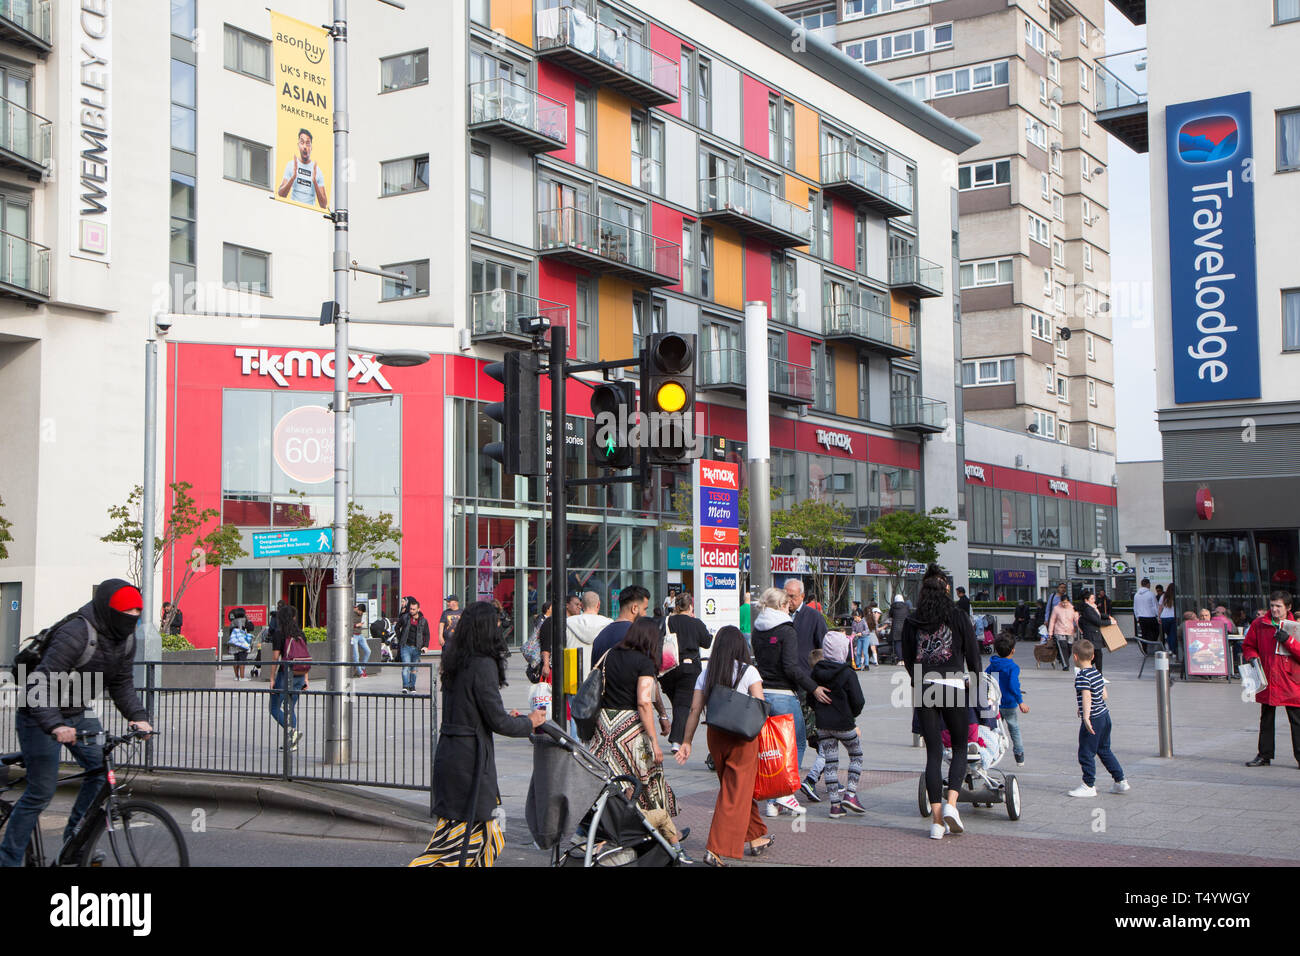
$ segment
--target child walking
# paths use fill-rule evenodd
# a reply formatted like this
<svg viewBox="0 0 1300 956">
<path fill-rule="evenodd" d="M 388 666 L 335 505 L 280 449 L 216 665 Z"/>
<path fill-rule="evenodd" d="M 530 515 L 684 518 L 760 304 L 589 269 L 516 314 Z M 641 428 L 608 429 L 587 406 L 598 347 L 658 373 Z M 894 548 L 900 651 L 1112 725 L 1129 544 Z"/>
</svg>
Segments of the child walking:
<svg viewBox="0 0 1300 956">
<path fill-rule="evenodd" d="M 822 649 L 810 655 L 813 680 L 828 690 L 831 696 L 830 704 L 815 702 L 818 736 L 818 763 L 824 762 L 826 784 L 830 800 L 829 816 L 834 820 L 846 816 L 848 811 L 862 813 L 866 811 L 857 798 L 857 790 L 863 763 L 863 754 L 860 737 L 855 722 L 864 707 L 865 700 L 857 677 L 847 662 L 851 653 L 849 637 L 832 631 L 825 636 Z M 842 743 L 850 757 L 846 786 L 842 797 L 838 773 L 838 752 Z"/>
<path fill-rule="evenodd" d="M 1099 757 L 1114 781 L 1111 788 L 1111 793 L 1124 793 L 1132 789 L 1119 762 L 1112 752 L 1110 744 L 1112 724 L 1106 701 L 1108 696 L 1101 673 L 1093 666 L 1094 646 L 1088 639 L 1080 639 L 1074 643 L 1073 656 L 1076 668 L 1075 687 L 1081 724 L 1079 733 L 1078 758 L 1082 771 L 1082 785 L 1068 792 L 1071 797 L 1093 797 L 1097 796 L 1095 761 Z"/>
<path fill-rule="evenodd" d="M 994 654 L 985 673 L 996 676 L 1001 693 L 1000 715 L 1006 723 L 1010 734 L 1015 762 L 1018 767 L 1023 767 L 1025 757 L 1018 715 L 1029 713 L 1029 706 L 1023 702 L 1023 692 L 1020 685 L 1020 666 L 1013 660 L 1015 641 L 1013 633 L 1005 631 L 994 641 Z"/>
</svg>

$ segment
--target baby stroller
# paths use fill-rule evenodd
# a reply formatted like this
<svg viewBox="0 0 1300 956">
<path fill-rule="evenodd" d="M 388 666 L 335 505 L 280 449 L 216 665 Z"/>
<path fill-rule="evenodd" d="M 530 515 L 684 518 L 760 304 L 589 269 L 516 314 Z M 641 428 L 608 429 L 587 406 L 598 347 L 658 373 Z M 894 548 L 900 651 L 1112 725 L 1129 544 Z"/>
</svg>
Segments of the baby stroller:
<svg viewBox="0 0 1300 956">
<path fill-rule="evenodd" d="M 979 614 L 973 616 L 972 621 L 976 638 L 982 654 L 990 654 L 993 648 L 994 638 L 993 630 L 994 620 L 991 615 Z"/>
<path fill-rule="evenodd" d="M 563 867 L 627 866 L 658 867 L 688 865 L 691 861 L 653 826 L 635 803 L 642 784 L 633 777 L 613 775 L 611 769 L 552 721 L 545 722 L 531 738 L 534 749 L 534 768 L 526 805 L 526 821 L 539 848 L 553 851 L 552 866 Z M 573 838 L 580 821 L 587 835 Z"/>
<path fill-rule="evenodd" d="M 987 705 L 984 711 L 970 707 L 970 733 L 966 744 L 968 759 L 966 776 L 958 794 L 958 803 L 969 803 L 974 807 L 984 806 L 991 807 L 996 803 L 1004 803 L 1009 817 L 1013 822 L 1021 816 L 1021 798 L 1019 785 L 1015 776 L 995 768 L 1011 748 L 1009 730 L 999 712 L 1001 693 L 998 681 L 987 674 L 980 674 Z M 918 808 L 922 817 L 932 816 L 924 772 L 919 779 Z M 945 767 L 950 766 L 952 743 L 944 730 L 945 747 L 944 756 Z"/>
</svg>

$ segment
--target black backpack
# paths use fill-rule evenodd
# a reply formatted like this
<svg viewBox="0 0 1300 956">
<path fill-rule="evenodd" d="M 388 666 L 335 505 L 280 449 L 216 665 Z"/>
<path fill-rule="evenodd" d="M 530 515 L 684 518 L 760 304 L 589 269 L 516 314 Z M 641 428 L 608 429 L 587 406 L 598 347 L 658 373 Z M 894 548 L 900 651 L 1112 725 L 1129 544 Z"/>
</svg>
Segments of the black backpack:
<svg viewBox="0 0 1300 956">
<path fill-rule="evenodd" d="M 73 666 L 76 671 L 86 665 L 94 655 L 97 647 L 98 634 L 91 622 L 77 612 L 73 612 L 49 627 L 21 642 L 15 656 L 11 672 L 17 680 L 19 666 L 23 667 L 29 675 L 41 662 L 53 635 L 61 627 L 79 616 L 87 633 L 87 642 Z M 135 643 L 134 633 L 127 639 L 126 648 L 128 656 L 133 656 Z"/>
</svg>

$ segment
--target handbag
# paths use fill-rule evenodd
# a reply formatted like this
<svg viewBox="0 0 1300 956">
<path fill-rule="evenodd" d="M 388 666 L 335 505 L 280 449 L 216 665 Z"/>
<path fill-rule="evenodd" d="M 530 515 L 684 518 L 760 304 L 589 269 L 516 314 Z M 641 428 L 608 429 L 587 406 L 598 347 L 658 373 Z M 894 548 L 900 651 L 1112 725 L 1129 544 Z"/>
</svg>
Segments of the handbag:
<svg viewBox="0 0 1300 956">
<path fill-rule="evenodd" d="M 662 647 L 660 677 L 678 666 L 680 662 L 680 652 L 678 639 L 668 622 L 671 618 L 665 617 L 665 633 Z"/>
<path fill-rule="evenodd" d="M 795 727 L 793 715 L 783 714 L 767 717 L 759 734 L 758 766 L 754 791 L 754 800 L 778 799 L 795 793 L 800 787 L 798 756 L 795 749 Z"/>
<path fill-rule="evenodd" d="M 728 687 L 720 683 L 713 687 L 707 702 L 707 717 L 709 726 L 748 740 L 753 740 L 759 735 L 768 716 L 768 707 L 766 701 L 752 696 L 733 687 Z"/>
<path fill-rule="evenodd" d="M 605 676 L 604 665 L 608 653 L 607 651 L 581 684 L 577 693 L 571 698 L 570 707 L 572 715 L 577 722 L 594 719 L 604 693 Z"/>
</svg>

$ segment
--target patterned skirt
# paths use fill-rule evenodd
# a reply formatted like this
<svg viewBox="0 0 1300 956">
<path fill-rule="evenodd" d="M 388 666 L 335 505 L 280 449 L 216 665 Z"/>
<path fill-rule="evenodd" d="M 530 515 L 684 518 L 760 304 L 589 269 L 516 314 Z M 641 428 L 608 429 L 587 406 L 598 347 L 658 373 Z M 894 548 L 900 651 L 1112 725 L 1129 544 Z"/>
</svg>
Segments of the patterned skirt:
<svg viewBox="0 0 1300 956">
<path fill-rule="evenodd" d="M 465 839 L 465 823 L 439 817 L 436 821 L 435 830 L 425 851 L 409 863 L 409 867 L 458 867 L 462 865 Z M 496 858 L 504 846 L 504 835 L 497 819 L 470 825 L 468 861 L 464 865 L 476 867 L 493 867 Z"/>
<path fill-rule="evenodd" d="M 643 811 L 666 810 L 672 817 L 679 813 L 674 793 L 667 783 L 662 765 L 655 765 L 652 745 L 646 735 L 638 711 L 602 709 L 598 713 L 597 727 L 591 750 L 594 755 L 605 762 L 616 775 L 625 775 L 637 778 L 643 784 L 638 804 Z"/>
</svg>

